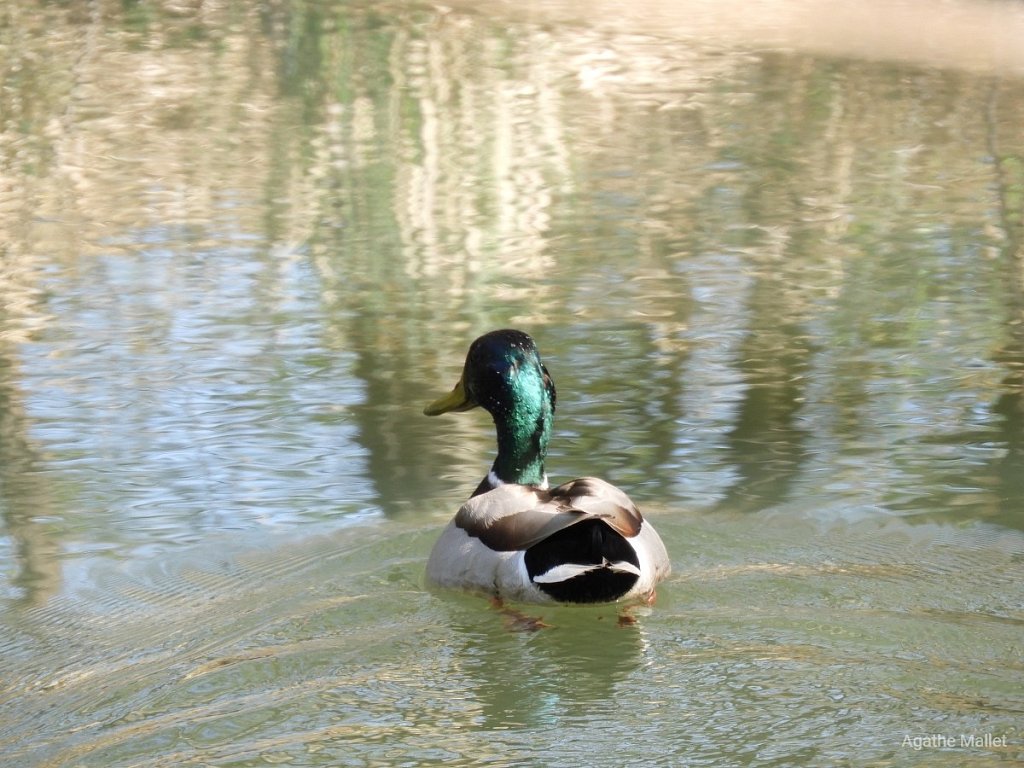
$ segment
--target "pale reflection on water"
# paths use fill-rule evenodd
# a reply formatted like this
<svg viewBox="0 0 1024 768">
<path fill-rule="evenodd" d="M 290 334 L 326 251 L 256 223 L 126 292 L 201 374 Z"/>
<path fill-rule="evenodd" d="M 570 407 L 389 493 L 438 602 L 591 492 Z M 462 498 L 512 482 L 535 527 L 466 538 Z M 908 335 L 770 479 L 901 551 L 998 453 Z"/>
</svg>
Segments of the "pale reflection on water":
<svg viewBox="0 0 1024 768">
<path fill-rule="evenodd" d="M 947 4 L 944 19 L 919 18 L 933 45 L 893 54 L 875 27 L 851 28 L 849 45 L 806 34 L 814 2 L 784 4 L 793 13 L 759 28 L 760 10 L 722 27 L 715 9 L 693 2 L 685 25 L 661 3 L 580 19 L 558 2 L 483 9 L 335 3 L 125 7 L 100 2 L 79 7 L 16 4 L 0 29 L 0 149 L 6 170 L 0 193 L 0 750 L 13 765 L 354 764 L 521 762 L 532 764 L 987 764 L 1021 757 L 1024 482 L 1024 140 L 1024 98 L 1018 48 L 938 47 L 953 15 L 995 39 L 1022 22 L 1016 5 Z M 427 594 L 419 578 L 433 536 L 487 468 L 493 443 L 485 415 L 423 419 L 422 404 L 451 386 L 474 334 L 500 325 L 522 325 L 538 339 L 561 395 L 549 468 L 553 478 L 597 473 L 625 487 L 657 521 L 677 571 L 652 611 L 619 628 L 614 610 L 545 612 L 551 631 L 517 634 L 480 599 Z M 1008 736 L 1010 746 L 914 752 L 902 738 L 942 731 Z M 901 2 L 894 36 L 920 8 Z"/>
</svg>

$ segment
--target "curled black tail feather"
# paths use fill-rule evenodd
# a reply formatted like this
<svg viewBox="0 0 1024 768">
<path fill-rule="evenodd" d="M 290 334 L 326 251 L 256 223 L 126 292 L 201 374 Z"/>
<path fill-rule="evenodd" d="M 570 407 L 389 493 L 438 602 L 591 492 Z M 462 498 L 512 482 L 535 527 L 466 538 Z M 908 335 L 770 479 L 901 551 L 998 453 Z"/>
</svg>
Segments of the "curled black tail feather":
<svg viewBox="0 0 1024 768">
<path fill-rule="evenodd" d="M 544 592 L 560 602 L 589 603 L 614 601 L 629 591 L 637 581 L 638 574 L 609 567 L 611 563 L 626 562 L 639 569 L 639 560 L 634 550 L 624 537 L 598 518 L 582 521 L 558 532 L 529 548 L 525 554 L 525 564 L 531 580 Z M 566 580 L 550 582 L 536 582 L 536 578 L 565 563 L 596 567 Z"/>
</svg>

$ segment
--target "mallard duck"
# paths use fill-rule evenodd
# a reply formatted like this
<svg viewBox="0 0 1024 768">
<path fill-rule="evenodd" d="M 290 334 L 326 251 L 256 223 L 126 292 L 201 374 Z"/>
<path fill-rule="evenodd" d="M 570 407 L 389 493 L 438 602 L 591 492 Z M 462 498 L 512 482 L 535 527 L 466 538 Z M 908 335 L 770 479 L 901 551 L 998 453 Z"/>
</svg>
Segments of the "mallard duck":
<svg viewBox="0 0 1024 768">
<path fill-rule="evenodd" d="M 426 570 L 428 581 L 439 586 L 481 590 L 501 599 L 534 602 L 599 603 L 635 598 L 652 601 L 656 584 L 670 572 L 670 562 L 660 537 L 624 492 L 599 478 L 585 477 L 549 489 L 544 465 L 556 402 L 556 388 L 532 338 L 521 330 L 495 330 L 476 339 L 469 348 L 461 378 L 450 393 L 427 406 L 423 412 L 429 416 L 481 407 L 491 413 L 496 428 L 498 453 L 488 474 L 441 534 L 430 555 Z"/>
</svg>

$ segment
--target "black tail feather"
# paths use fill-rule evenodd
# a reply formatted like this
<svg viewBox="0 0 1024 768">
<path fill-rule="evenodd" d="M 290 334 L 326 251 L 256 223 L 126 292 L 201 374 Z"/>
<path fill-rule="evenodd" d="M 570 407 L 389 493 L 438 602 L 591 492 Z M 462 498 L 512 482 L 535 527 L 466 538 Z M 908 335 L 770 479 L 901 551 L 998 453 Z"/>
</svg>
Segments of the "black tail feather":
<svg viewBox="0 0 1024 768">
<path fill-rule="evenodd" d="M 531 547 L 525 552 L 525 564 L 531 580 L 560 565 L 569 563 L 583 565 L 599 565 L 603 563 L 627 562 L 639 569 L 639 559 L 627 540 L 599 519 L 592 518 L 566 528 Z M 563 581 L 535 583 L 543 591 L 559 602 L 584 603 L 607 602 L 617 599 L 628 592 L 638 580 L 637 574 L 606 568 L 595 569 Z"/>
</svg>

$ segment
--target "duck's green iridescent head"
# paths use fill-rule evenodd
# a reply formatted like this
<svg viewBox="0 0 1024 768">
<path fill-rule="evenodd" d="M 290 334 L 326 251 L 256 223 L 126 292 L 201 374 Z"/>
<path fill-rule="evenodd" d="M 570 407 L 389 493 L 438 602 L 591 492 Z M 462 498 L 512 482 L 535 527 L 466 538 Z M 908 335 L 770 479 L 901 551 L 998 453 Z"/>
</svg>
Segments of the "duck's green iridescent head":
<svg viewBox="0 0 1024 768">
<path fill-rule="evenodd" d="M 492 414 L 498 434 L 498 455 L 491 470 L 501 482 L 536 485 L 544 484 L 544 463 L 556 401 L 556 391 L 532 338 L 520 330 L 504 329 L 490 332 L 476 339 L 470 347 L 461 377 L 452 392 L 427 406 L 423 412 L 430 416 L 482 407 Z"/>
</svg>

